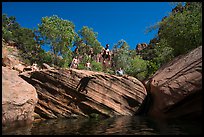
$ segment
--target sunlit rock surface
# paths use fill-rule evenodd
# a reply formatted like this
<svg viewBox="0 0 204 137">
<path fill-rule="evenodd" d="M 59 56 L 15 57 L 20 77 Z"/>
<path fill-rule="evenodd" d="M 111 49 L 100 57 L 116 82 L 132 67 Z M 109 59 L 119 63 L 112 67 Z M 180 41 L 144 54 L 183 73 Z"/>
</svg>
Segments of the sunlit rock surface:
<svg viewBox="0 0 204 137">
<path fill-rule="evenodd" d="M 113 75 L 106 74 L 101 72 L 96 72 L 84 70 L 70 69 L 58 69 L 53 70 L 45 69 L 46 70 L 37 71 L 29 73 L 25 72 L 20 75 L 20 76 L 35 87 L 37 91 L 39 99 L 38 103 L 34 111 L 43 118 L 49 118 L 68 117 L 83 116 L 87 117 L 93 114 L 99 114 L 104 116 L 127 115 L 134 115 L 142 103 L 147 94 L 146 89 L 140 81 L 135 78 L 131 77 L 121 77 Z"/>
<path fill-rule="evenodd" d="M 10 125 L 14 122 L 22 121 L 27 122 L 32 122 L 33 118 L 34 109 L 36 104 L 37 104 L 38 99 L 36 89 L 31 85 L 18 76 L 18 72 L 14 70 L 10 70 L 9 68 L 3 67 L 2 68 L 2 124 L 5 125 Z"/>
<path fill-rule="evenodd" d="M 169 118 L 188 117 L 197 118 L 201 116 L 202 112 L 202 45 L 186 55 L 181 56 L 173 60 L 165 65 L 157 71 L 150 81 L 151 81 L 150 86 L 150 92 L 153 98 L 150 110 L 149 109 L 149 114 L 153 116 L 160 117 Z"/>
</svg>

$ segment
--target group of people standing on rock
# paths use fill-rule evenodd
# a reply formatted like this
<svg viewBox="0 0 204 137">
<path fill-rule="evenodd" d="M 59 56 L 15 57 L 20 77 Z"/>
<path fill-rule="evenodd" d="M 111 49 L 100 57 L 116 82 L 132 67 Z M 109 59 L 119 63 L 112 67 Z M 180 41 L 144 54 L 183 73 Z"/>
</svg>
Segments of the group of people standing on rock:
<svg viewBox="0 0 204 137">
<path fill-rule="evenodd" d="M 109 67 L 112 67 L 113 63 L 112 65 L 111 59 L 112 53 L 109 48 L 109 44 L 106 44 L 106 47 L 102 49 L 100 53 L 95 56 L 94 55 L 93 48 L 90 48 L 89 52 L 88 53 L 89 58 L 93 59 L 93 57 L 96 61 L 97 62 L 101 62 L 104 70 L 105 70 Z M 80 59 L 84 57 L 83 56 L 81 57 L 77 56 L 77 54 L 76 55 L 73 59 L 71 63 L 70 68 L 71 68 L 77 69 L 78 67 L 79 62 L 80 64 Z M 88 60 L 85 64 L 86 69 L 88 70 L 92 70 L 92 65 L 91 67 L 90 59 L 88 59 Z M 123 68 L 119 68 L 116 72 L 117 75 L 123 75 L 124 73 L 122 69 Z M 78 48 L 76 48 L 75 51 L 75 53 L 79 53 L 78 52 Z"/>
</svg>

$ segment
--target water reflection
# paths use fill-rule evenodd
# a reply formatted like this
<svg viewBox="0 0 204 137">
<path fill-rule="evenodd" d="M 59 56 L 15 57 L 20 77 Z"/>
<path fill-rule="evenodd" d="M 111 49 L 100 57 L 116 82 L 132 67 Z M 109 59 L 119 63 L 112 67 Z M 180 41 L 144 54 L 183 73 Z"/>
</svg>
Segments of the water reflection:
<svg viewBox="0 0 204 137">
<path fill-rule="evenodd" d="M 171 135 L 183 135 L 190 134 L 194 135 L 202 133 L 201 123 L 196 122 L 182 121 L 174 120 L 176 121 L 162 121 L 143 116 L 133 116 L 135 117 L 127 116 L 122 116 L 118 117 L 102 119 L 93 119 L 95 118 L 89 119 L 58 119 L 42 121 L 37 123 L 33 123 L 31 126 L 15 128 L 3 128 L 3 135 L 9 135 L 7 134 L 14 135 L 51 135 L 73 135 L 71 134 L 78 135 Z"/>
<path fill-rule="evenodd" d="M 10 125 L 5 127 L 2 127 L 2 135 L 31 135 L 32 123 L 30 124 L 25 124 L 27 125 L 23 124 L 20 124 L 16 123 L 18 124 L 15 123 L 14 125 Z"/>
</svg>

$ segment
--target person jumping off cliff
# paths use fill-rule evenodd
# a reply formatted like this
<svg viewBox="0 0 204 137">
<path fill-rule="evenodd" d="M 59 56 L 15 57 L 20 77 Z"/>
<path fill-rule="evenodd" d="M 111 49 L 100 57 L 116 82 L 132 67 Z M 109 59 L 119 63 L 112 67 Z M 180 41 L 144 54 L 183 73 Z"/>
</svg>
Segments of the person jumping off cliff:
<svg viewBox="0 0 204 137">
<path fill-rule="evenodd" d="M 97 79 L 95 77 L 91 76 L 86 76 L 88 77 L 83 77 L 80 81 L 76 88 L 78 92 L 85 92 L 87 94 L 88 93 L 86 89 L 86 88 L 88 84 L 91 79 Z"/>
</svg>

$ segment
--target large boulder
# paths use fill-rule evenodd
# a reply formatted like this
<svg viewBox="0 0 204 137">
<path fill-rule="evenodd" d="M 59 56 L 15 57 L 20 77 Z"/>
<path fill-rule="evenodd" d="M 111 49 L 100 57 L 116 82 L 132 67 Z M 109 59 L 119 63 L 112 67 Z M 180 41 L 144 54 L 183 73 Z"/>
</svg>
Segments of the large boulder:
<svg viewBox="0 0 204 137">
<path fill-rule="evenodd" d="M 2 42 L 2 66 L 7 67 L 11 69 L 13 69 L 14 67 L 14 69 L 18 68 L 19 63 L 20 64 L 24 64 L 19 60 L 19 56 L 18 54 L 19 52 L 17 48 L 10 45 L 8 44 L 10 43 L 7 43 L 3 42 L 3 39 Z M 16 70 L 20 71 L 19 69 Z"/>
<path fill-rule="evenodd" d="M 200 117 L 202 113 L 202 56 L 202 45 L 186 55 L 180 56 L 176 58 L 170 62 L 165 65 L 155 73 L 150 82 L 150 92 L 152 96 L 152 104 L 149 110 L 149 115 L 161 118 L 182 118 L 180 117 L 196 118 Z"/>
<path fill-rule="evenodd" d="M 36 105 L 38 100 L 37 93 L 34 87 L 28 83 L 18 76 L 18 72 L 14 70 L 11 70 L 5 67 L 2 67 L 2 124 L 5 125 L 10 125 L 16 121 L 16 123 L 21 122 L 21 121 L 27 123 L 31 122 L 33 120 L 33 116 L 35 105 Z"/>
<path fill-rule="evenodd" d="M 20 76 L 35 87 L 38 93 L 39 101 L 34 111 L 43 118 L 50 118 L 67 117 L 84 116 L 86 117 L 99 115 L 111 117 L 117 115 L 134 115 L 138 110 L 140 106 L 145 98 L 147 94 L 146 89 L 140 81 L 135 78 L 131 77 L 121 77 L 113 75 L 106 74 L 101 72 L 95 72 L 86 70 L 68 69 L 59 69 L 51 70 L 45 69 L 47 70 L 36 71 L 29 74 L 26 72 L 22 73 Z"/>
</svg>

